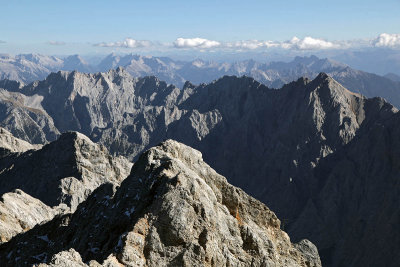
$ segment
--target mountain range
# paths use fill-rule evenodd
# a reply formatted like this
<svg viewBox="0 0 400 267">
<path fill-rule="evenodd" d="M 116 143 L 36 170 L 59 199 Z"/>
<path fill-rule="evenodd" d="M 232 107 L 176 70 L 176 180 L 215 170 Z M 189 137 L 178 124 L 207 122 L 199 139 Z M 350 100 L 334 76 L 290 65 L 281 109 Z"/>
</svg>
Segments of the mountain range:
<svg viewBox="0 0 400 267">
<path fill-rule="evenodd" d="M 107 56 L 98 64 L 94 66 L 90 65 L 79 55 L 70 56 L 63 59 L 52 56 L 47 56 L 34 54 L 18 55 L 14 57 L 7 55 L 0 56 L 0 79 L 6 79 L 18 81 L 26 84 L 38 80 L 43 80 L 52 72 L 57 72 L 61 70 L 70 71 L 74 70 L 87 73 L 102 72 L 122 67 L 134 77 L 156 76 L 161 80 L 181 88 L 187 80 L 194 84 L 208 83 L 225 75 L 248 76 L 253 78 L 271 88 L 280 88 L 285 84 L 296 80 L 301 77 L 315 78 L 321 72 L 326 73 L 339 82 L 349 90 L 370 97 L 382 97 L 397 107 L 400 107 L 400 83 L 395 74 L 390 74 L 383 76 L 353 69 L 346 65 L 326 58 L 322 59 L 315 56 L 303 57 L 296 57 L 290 62 L 278 62 L 262 63 L 252 60 L 247 60 L 235 62 L 217 62 L 198 59 L 191 61 L 180 61 L 165 57 L 142 56 L 130 54 L 126 55 L 118 55 L 113 53 Z"/>
<path fill-rule="evenodd" d="M 324 266 L 398 266 L 398 260 L 394 256 L 400 251 L 399 232 L 395 229 L 400 222 L 400 199 L 398 178 L 400 157 L 400 149 L 398 139 L 400 120 L 398 110 L 380 97 L 369 98 L 349 90 L 325 73 L 318 74 L 314 79 L 302 78 L 287 84 L 278 90 L 269 88 L 253 78 L 225 76 L 208 84 L 195 85 L 187 82 L 180 88 L 162 81 L 155 77 L 133 78 L 126 69 L 120 68 L 96 74 L 60 71 L 51 74 L 44 80 L 25 85 L 6 80 L 0 83 L 0 109 L 2 113 L 0 125 L 17 137 L 34 144 L 54 141 L 65 131 L 78 131 L 91 138 L 86 142 L 94 142 L 107 148 L 113 157 L 120 155 L 139 163 L 141 153 L 167 139 L 174 139 L 199 150 L 210 166 L 227 178 L 229 182 L 266 204 L 282 219 L 282 226 L 296 242 L 308 238 L 317 246 Z M 0 177 L 13 177 L 17 170 L 1 171 Z M 66 173 L 54 180 L 56 188 L 63 177 L 75 175 Z M 80 203 L 89 193 L 77 198 L 71 203 Z M 32 161 L 23 154 L 23 160 Z M 74 197 L 58 197 L 55 199 L 66 199 Z M 130 175 L 135 175 L 135 165 Z M 10 168 L 10 161 L 3 169 Z M 51 224 L 43 227 L 57 227 Z M 60 205 L 53 200 L 52 205 Z"/>
</svg>

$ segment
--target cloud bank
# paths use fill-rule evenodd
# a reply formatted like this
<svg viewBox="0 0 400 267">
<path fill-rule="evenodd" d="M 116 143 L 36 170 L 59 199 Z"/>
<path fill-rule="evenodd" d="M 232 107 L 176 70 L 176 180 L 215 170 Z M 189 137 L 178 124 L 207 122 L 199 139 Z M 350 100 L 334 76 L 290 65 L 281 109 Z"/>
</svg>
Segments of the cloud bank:
<svg viewBox="0 0 400 267">
<path fill-rule="evenodd" d="M 377 47 L 389 47 L 393 48 L 396 47 L 400 47 L 400 34 L 395 34 L 381 33 L 377 38 L 372 41 L 373 45 Z"/>
<path fill-rule="evenodd" d="M 337 44 L 327 41 L 320 39 L 309 37 L 305 37 L 304 39 L 300 39 L 296 37 L 294 37 L 289 41 L 287 41 L 280 44 L 281 47 L 285 49 L 306 50 L 312 50 L 333 49 L 337 49 L 342 47 L 338 44 Z"/>
<path fill-rule="evenodd" d="M 198 37 L 194 38 L 186 38 L 180 37 L 171 43 L 162 43 L 145 40 L 136 40 L 131 38 L 127 38 L 120 42 L 104 42 L 93 45 L 103 47 L 141 48 L 149 47 L 165 49 L 188 49 L 204 51 L 208 50 L 213 51 L 219 50 L 236 51 L 234 52 L 253 50 L 277 49 L 301 51 L 331 50 L 336 49 L 343 49 L 367 47 L 379 47 L 400 48 L 400 34 L 391 34 L 383 33 L 375 38 L 334 41 L 329 41 L 324 39 L 308 36 L 303 38 L 293 37 L 292 39 L 284 41 L 262 40 L 242 40 L 231 42 L 224 42 L 216 40 L 212 40 Z"/>
<path fill-rule="evenodd" d="M 233 42 L 222 42 L 200 38 L 193 38 L 189 39 L 183 38 L 178 38 L 173 42 L 174 47 L 179 48 L 205 49 L 218 48 L 224 49 L 247 50 L 252 50 L 262 48 L 277 48 L 299 50 L 312 50 L 331 49 L 335 49 L 340 48 L 340 45 L 338 44 L 320 39 L 309 37 L 305 37 L 304 39 L 300 39 L 296 37 L 291 38 L 293 39 L 283 42 L 272 41 L 252 40 L 245 40 Z"/>
<path fill-rule="evenodd" d="M 130 38 L 126 38 L 124 41 L 120 42 L 112 42 L 108 43 L 104 42 L 95 44 L 94 46 L 105 47 L 113 47 L 132 48 L 141 48 L 148 47 L 152 46 L 152 42 L 147 40 L 137 40 Z"/>
<path fill-rule="evenodd" d="M 221 46 L 221 43 L 217 41 L 210 40 L 201 38 L 177 38 L 173 43 L 174 47 L 179 48 L 191 48 L 208 49 L 217 47 Z"/>
<path fill-rule="evenodd" d="M 279 43 L 271 41 L 250 40 L 243 40 L 245 41 L 241 41 L 233 42 L 229 43 L 229 42 L 225 44 L 225 47 L 229 48 L 244 49 L 248 50 L 249 49 L 251 50 L 260 48 L 264 47 L 265 48 L 279 47 Z"/>
</svg>

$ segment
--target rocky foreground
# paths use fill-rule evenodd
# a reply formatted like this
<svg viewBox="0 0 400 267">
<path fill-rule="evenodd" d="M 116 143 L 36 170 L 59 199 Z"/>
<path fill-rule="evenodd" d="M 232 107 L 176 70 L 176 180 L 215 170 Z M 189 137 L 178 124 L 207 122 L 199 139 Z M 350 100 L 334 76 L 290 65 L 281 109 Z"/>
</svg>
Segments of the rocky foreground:
<svg viewBox="0 0 400 267">
<path fill-rule="evenodd" d="M 14 152 L 0 161 L 13 156 L 17 161 L 36 153 L 41 153 L 41 157 L 53 157 L 58 164 L 61 156 L 74 155 L 77 172 L 75 178 L 80 184 L 88 188 L 88 196 L 76 197 L 74 192 L 77 187 L 70 187 L 69 198 L 65 197 L 65 191 L 53 198 L 42 194 L 36 189 L 31 191 L 37 198 L 30 196 L 19 189 L 3 195 L 0 207 L 1 213 L 0 221 L 2 226 L 8 219 L 30 218 L 26 228 L 20 227 L 23 223 L 7 225 L 15 225 L 14 233 L 21 233 L 15 236 L 9 234 L 9 229 L 0 228 L 0 236 L 8 241 L 0 245 L 0 257 L 4 266 L 180 266 L 321 266 L 317 249 L 311 242 L 304 240 L 292 245 L 287 234 L 280 229 L 280 222 L 276 215 L 263 204 L 230 184 L 205 163 L 200 152 L 175 141 L 168 140 L 142 154 L 134 165 L 129 176 L 120 183 L 108 166 L 124 170 L 112 157 L 103 156 L 104 151 L 81 134 L 67 133 L 58 140 L 38 150 L 27 145 L 27 151 Z M 50 182 L 62 174 L 50 176 L 56 171 L 49 169 L 46 177 L 41 178 Z M 61 203 L 70 208 L 60 211 L 43 203 L 51 205 Z M 96 189 L 91 193 L 93 183 L 86 182 L 97 178 Z M 47 191 L 50 196 L 57 190 L 49 185 Z M 55 184 L 64 189 L 62 179 L 56 179 Z M 38 178 L 32 172 L 25 182 Z M 10 170 L 2 168 L 0 178 L 4 184 L 2 173 Z M 78 201 L 64 201 L 75 197 Z M 57 165 L 62 170 L 65 163 Z M 75 211 L 74 204 L 80 202 Z M 59 156 L 50 153 L 58 151 Z M 91 174 L 88 165 L 93 167 Z M 101 180 L 102 174 L 107 181 Z"/>
</svg>

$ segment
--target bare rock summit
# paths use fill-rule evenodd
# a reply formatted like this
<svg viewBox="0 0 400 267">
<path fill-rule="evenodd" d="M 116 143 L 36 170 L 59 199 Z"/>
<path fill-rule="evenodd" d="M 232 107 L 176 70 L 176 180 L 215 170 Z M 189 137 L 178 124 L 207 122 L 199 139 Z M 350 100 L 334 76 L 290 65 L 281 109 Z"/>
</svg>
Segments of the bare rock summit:
<svg viewBox="0 0 400 267">
<path fill-rule="evenodd" d="M 0 257 L 5 258 L 8 265 L 41 264 L 40 266 L 216 266 L 321 266 L 317 250 L 311 242 L 304 240 L 296 244 L 291 243 L 289 236 L 280 229 L 280 221 L 269 208 L 240 189 L 229 184 L 225 178 L 217 173 L 204 162 L 200 152 L 175 141 L 168 140 L 144 152 L 133 166 L 130 176 L 124 180 L 119 188 L 107 183 L 93 192 L 86 201 L 80 204 L 74 214 L 56 218 L 27 232 L 0 246 Z M 45 236 L 46 241 L 38 238 Z M 18 246 L 18 250 L 13 249 Z"/>
</svg>

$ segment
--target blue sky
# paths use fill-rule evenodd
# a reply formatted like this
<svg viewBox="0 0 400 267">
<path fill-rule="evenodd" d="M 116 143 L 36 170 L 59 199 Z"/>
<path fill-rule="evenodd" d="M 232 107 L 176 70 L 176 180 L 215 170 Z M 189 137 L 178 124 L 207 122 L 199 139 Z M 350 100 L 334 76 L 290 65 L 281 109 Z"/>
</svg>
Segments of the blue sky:
<svg viewBox="0 0 400 267">
<path fill-rule="evenodd" d="M 391 44 L 397 44 L 400 32 L 400 0 L 374 1 L 365 0 L 361 1 L 246 1 L 226 0 L 180 1 L 98 1 L 48 1 L 38 0 L 32 1 L 0 0 L 0 52 L 13 54 L 31 52 L 52 54 L 97 53 L 115 51 L 137 52 L 146 51 L 168 51 L 180 49 L 238 49 L 272 49 L 278 46 L 262 44 L 250 46 L 239 42 L 249 40 L 279 42 L 279 47 L 284 47 L 283 42 L 289 42 L 295 35 L 300 41 L 293 41 L 290 49 L 309 49 L 308 44 L 317 42 L 311 39 L 302 45 L 303 38 L 308 37 L 333 43 L 332 47 L 327 43 L 310 47 L 314 48 L 339 48 L 338 42 L 360 40 L 373 40 L 383 33 L 392 34 Z M 182 38 L 181 42 L 177 42 L 177 38 Z M 215 41 L 214 45 L 208 41 Z"/>
</svg>

